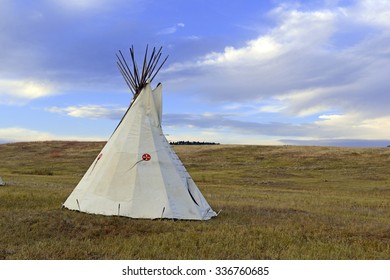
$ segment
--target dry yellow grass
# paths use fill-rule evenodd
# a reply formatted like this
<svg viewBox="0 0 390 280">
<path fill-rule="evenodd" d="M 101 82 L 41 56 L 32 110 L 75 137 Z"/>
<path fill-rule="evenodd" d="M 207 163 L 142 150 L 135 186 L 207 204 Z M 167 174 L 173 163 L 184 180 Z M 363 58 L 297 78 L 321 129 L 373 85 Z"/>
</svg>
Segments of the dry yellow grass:
<svg viewBox="0 0 390 280">
<path fill-rule="evenodd" d="M 390 259 L 390 148 L 370 149 L 323 147 L 277 146 L 178 146 L 174 148 L 215 211 L 223 210 L 218 217 L 206 222 L 159 220 L 142 220 L 92 215 L 61 209 L 61 205 L 70 193 L 104 144 L 100 142 L 35 142 L 0 145 L 0 175 L 9 185 L 0 188 L 0 259 Z"/>
</svg>

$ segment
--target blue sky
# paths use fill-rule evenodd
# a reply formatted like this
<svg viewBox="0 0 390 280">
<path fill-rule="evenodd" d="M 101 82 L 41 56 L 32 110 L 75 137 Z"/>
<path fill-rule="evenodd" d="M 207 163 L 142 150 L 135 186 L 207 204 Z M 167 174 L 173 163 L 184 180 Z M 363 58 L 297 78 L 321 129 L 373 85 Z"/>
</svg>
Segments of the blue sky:
<svg viewBox="0 0 390 280">
<path fill-rule="evenodd" d="M 371 146 L 390 146 L 390 78 L 390 1 L 347 1 L 325 0 L 321 1 L 237 0 L 164 0 L 160 1 L 136 0 L 0 0 L 0 142 L 55 140 L 107 140 L 119 121 L 131 99 L 131 95 L 117 68 L 115 54 L 120 50 L 128 54 L 128 49 L 132 44 L 141 61 L 145 46 L 163 46 L 163 55 L 170 55 L 167 62 L 154 81 L 163 83 L 163 128 L 169 140 L 194 140 L 236 144 Z"/>
</svg>

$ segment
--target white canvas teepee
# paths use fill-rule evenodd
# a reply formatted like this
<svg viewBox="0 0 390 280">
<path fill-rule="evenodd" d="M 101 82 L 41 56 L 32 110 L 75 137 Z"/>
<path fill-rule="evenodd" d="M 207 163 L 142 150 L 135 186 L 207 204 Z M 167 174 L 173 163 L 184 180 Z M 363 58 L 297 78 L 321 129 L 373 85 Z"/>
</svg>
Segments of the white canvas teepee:
<svg viewBox="0 0 390 280">
<path fill-rule="evenodd" d="M 66 208 L 83 212 L 107 215 L 116 215 L 137 218 L 146 218 L 150 219 L 163 218 L 198 220 L 206 220 L 216 216 L 178 157 L 170 146 L 163 133 L 161 125 L 162 113 L 162 87 L 161 83 L 153 91 L 149 82 L 143 80 L 142 88 L 133 88 L 134 98 L 132 103 L 108 142 L 93 162 L 79 183 L 63 205 Z M 120 71 L 125 75 L 123 71 L 130 71 L 126 63 L 126 69 Z M 148 66 L 144 63 L 144 68 Z"/>
</svg>

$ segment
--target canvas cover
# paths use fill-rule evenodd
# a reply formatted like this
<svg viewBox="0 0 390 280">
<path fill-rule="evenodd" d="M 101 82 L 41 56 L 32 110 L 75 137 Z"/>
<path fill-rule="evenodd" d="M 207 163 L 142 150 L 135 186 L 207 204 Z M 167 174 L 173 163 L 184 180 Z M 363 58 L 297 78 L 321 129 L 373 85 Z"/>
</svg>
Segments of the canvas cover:
<svg viewBox="0 0 390 280">
<path fill-rule="evenodd" d="M 116 215 L 137 218 L 155 219 L 160 218 L 199 220 L 207 220 L 216 215 L 207 202 L 165 137 L 161 128 L 162 108 L 162 87 L 160 83 L 154 91 L 148 83 L 126 113 L 119 125 L 107 143 L 91 165 L 79 183 L 64 204 L 66 208 L 83 212 L 107 215 Z"/>
</svg>

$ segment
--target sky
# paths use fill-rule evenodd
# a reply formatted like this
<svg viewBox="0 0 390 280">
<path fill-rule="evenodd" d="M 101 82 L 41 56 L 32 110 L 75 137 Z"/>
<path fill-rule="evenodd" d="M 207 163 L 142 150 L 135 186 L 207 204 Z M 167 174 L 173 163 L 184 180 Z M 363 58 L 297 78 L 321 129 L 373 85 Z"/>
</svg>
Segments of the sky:
<svg viewBox="0 0 390 280">
<path fill-rule="evenodd" d="M 163 128 L 168 140 L 210 141 L 225 144 L 290 145 L 316 145 L 378 147 L 390 146 L 390 0 L 322 0 L 300 1 L 265 0 L 154 0 L 0 0 L 0 143 L 53 140 L 105 141 L 109 138 L 130 103 L 132 96 L 117 67 L 115 54 L 120 50 L 129 58 L 129 48 L 133 45 L 140 65 L 147 44 L 151 47 L 163 47 L 163 55 L 169 55 L 168 60 L 153 82 L 152 88 L 160 81 L 163 85 Z"/>
</svg>

